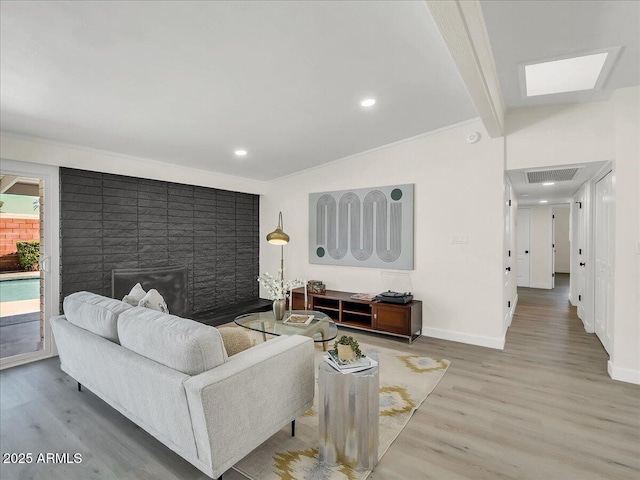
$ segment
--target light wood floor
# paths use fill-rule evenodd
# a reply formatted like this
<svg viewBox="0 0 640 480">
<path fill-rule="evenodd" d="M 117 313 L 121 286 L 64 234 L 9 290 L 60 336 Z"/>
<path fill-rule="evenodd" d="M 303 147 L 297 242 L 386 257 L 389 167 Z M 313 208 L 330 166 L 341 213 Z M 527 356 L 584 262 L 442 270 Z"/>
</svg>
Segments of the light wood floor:
<svg viewBox="0 0 640 480">
<path fill-rule="evenodd" d="M 508 332 L 505 350 L 500 351 L 431 339 L 421 339 L 414 347 L 418 352 L 451 360 L 452 365 L 438 386 L 416 413 L 406 428 L 378 465 L 369 479 L 512 479 L 640 479 L 640 386 L 610 380 L 606 371 L 607 354 L 594 334 L 587 334 L 568 301 L 568 275 L 559 275 L 555 290 L 519 289 L 519 301 L 514 319 Z"/>
<path fill-rule="evenodd" d="M 607 356 L 594 334 L 586 334 L 567 299 L 567 278 L 560 277 L 555 291 L 520 289 L 516 315 L 508 332 L 506 348 L 500 351 L 420 337 L 411 347 L 399 340 L 349 331 L 361 341 L 451 360 L 452 365 L 439 385 L 420 408 L 368 478 L 377 480 L 460 479 L 640 479 L 640 386 L 613 381 L 606 374 Z M 0 465 L 0 479 L 62 479 L 187 480 L 208 478 L 89 392 L 77 393 L 75 381 L 60 372 L 57 358 L 0 372 L 0 452 L 82 452 L 83 464 L 14 466 Z M 224 475 L 225 480 L 238 480 L 244 477 L 231 471 Z"/>
</svg>

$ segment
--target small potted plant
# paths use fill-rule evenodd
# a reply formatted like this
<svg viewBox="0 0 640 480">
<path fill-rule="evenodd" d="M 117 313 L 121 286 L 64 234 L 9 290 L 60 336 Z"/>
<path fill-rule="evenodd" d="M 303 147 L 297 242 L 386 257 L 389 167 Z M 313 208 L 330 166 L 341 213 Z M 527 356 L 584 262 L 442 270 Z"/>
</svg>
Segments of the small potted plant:
<svg viewBox="0 0 640 480">
<path fill-rule="evenodd" d="M 338 357 L 341 361 L 351 361 L 359 359 L 363 357 L 363 355 L 360 349 L 357 341 L 353 337 L 344 335 L 334 343 L 334 348 L 336 353 Z"/>
</svg>

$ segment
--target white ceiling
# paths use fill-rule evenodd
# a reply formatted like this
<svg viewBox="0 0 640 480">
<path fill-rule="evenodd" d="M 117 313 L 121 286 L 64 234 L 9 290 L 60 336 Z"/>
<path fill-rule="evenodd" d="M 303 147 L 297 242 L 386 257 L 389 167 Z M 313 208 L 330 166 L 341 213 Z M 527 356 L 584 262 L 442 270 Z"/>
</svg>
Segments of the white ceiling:
<svg viewBox="0 0 640 480">
<path fill-rule="evenodd" d="M 268 180 L 470 119 L 477 115 L 444 42 L 424 2 L 324 2 L 207 2 L 203 1 L 53 2 L 20 2 L 0 1 L 0 127 L 4 131 L 261 180 Z M 480 0 L 505 101 L 507 108 L 603 100 L 615 89 L 640 84 L 640 1 L 520 1 Z M 613 46 L 622 50 L 602 90 L 524 98 L 518 68 L 526 63 L 590 52 Z M 357 102 L 370 95 L 379 100 L 371 110 L 363 110 Z M 236 148 L 246 148 L 250 154 L 241 160 L 232 155 Z"/>
<path fill-rule="evenodd" d="M 614 89 L 640 85 L 640 2 L 636 0 L 629 1 L 597 0 L 521 0 L 515 1 L 493 0 L 480 0 L 506 107 L 511 108 L 541 105 L 564 104 L 606 100 Z M 525 97 L 519 78 L 519 66 L 576 54 L 588 53 L 609 47 L 623 47 L 608 79 L 600 90 L 556 94 L 529 98 Z"/>
<path fill-rule="evenodd" d="M 529 169 L 513 170 L 509 170 L 506 172 L 512 184 L 513 189 L 517 196 L 518 206 L 540 205 L 540 200 L 547 200 L 549 205 L 558 204 L 566 204 L 571 202 L 574 193 L 587 181 L 591 179 L 604 167 L 607 162 L 603 161 L 574 165 L 568 165 Z M 532 171 L 555 170 L 580 167 L 572 180 L 568 181 L 556 181 L 552 186 L 545 186 L 540 183 L 528 184 L 526 178 L 526 173 Z"/>
<path fill-rule="evenodd" d="M 139 1 L 117 2 L 0 2 L 0 78 L 1 130 L 265 181 L 472 118 L 478 115 L 424 2 L 203 2 L 161 2 Z M 377 105 L 367 112 L 358 105 L 361 99 L 370 96 L 377 97 Z M 246 148 L 250 155 L 240 160 L 233 157 L 234 149 Z"/>
</svg>

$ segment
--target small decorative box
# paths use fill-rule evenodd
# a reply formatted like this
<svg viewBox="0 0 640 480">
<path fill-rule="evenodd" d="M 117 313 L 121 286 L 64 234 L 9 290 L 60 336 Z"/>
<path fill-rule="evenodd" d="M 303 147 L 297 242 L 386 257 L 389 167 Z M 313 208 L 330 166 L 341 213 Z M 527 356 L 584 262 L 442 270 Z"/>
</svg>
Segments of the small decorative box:
<svg viewBox="0 0 640 480">
<path fill-rule="evenodd" d="M 326 288 L 325 284 L 318 280 L 309 280 L 307 283 L 307 292 L 309 293 L 318 294 L 322 294 L 326 293 Z"/>
</svg>

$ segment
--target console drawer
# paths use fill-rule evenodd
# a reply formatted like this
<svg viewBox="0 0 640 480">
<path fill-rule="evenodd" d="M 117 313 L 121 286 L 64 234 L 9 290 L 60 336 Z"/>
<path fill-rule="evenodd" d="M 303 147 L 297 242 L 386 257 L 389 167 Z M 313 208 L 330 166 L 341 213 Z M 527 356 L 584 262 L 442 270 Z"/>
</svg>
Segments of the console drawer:
<svg viewBox="0 0 640 480">
<path fill-rule="evenodd" d="M 403 335 L 411 335 L 410 326 L 410 309 L 402 307 L 398 307 L 390 305 L 376 304 L 373 307 L 373 328 L 375 329 Z"/>
</svg>

